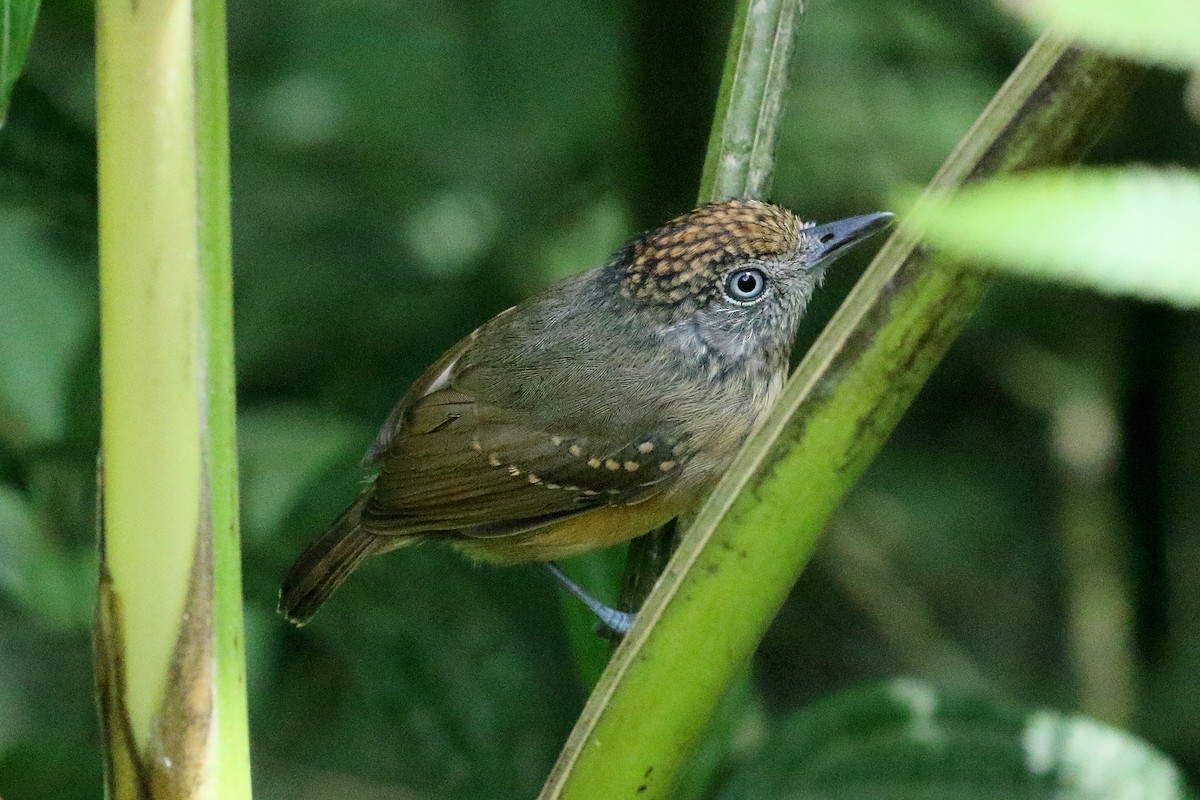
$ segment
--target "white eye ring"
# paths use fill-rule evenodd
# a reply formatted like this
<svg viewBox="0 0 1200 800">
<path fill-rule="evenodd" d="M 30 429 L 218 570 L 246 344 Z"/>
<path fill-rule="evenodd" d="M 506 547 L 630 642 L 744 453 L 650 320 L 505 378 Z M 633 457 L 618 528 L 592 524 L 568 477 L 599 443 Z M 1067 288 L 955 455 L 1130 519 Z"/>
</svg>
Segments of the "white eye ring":
<svg viewBox="0 0 1200 800">
<path fill-rule="evenodd" d="M 765 290 L 767 281 L 765 274 L 759 268 L 743 268 L 731 272 L 727 278 L 725 286 L 725 293 L 731 300 L 741 303 L 752 302 L 760 298 Z"/>
</svg>

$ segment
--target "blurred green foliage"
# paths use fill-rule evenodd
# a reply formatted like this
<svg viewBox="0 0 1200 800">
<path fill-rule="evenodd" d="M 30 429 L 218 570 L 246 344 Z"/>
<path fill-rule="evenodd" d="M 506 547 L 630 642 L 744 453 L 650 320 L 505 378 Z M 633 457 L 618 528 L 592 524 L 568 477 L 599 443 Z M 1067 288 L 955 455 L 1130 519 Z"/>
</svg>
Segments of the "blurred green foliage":
<svg viewBox="0 0 1200 800">
<path fill-rule="evenodd" d="M 1136 797 L 1179 800 L 1184 796 L 1182 776 L 1171 762 L 1128 734 L 1088 719 L 1044 711 L 1029 713 L 967 695 L 940 691 L 925 682 L 901 678 L 886 683 L 845 691 L 789 715 L 773 727 L 759 754 L 720 791 L 720 800 L 754 800 L 765 797 L 855 797 L 894 800 L 913 798 L 1048 800 Z"/>
<path fill-rule="evenodd" d="M 7 114 L 12 89 L 23 68 L 36 21 L 40 0 L 0 0 L 0 127 L 3 127 Z"/>
<path fill-rule="evenodd" d="M 1193 68 L 1200 65 L 1200 10 L 1188 0 L 1145 0 L 1136 4 L 1122 0 L 1000 0 L 1018 13 L 1044 28 L 1056 33 L 1135 60 L 1182 68 Z"/>
<path fill-rule="evenodd" d="M 1046 170 L 994 179 L 958 192 L 953 196 L 915 204 L 908 218 L 931 244 L 961 260 L 1107 293 L 1169 303 L 1185 309 L 1200 307 L 1200 273 L 1193 241 L 1196 220 L 1200 218 L 1200 173 L 1176 169 L 1159 171 L 1132 168 L 1100 170 Z M 1200 6 L 1195 17 L 1200 28 Z"/>
<path fill-rule="evenodd" d="M 1200 304 L 1200 273 L 1192 240 L 1200 208 L 1200 173 L 1181 169 L 1154 170 L 1136 167 L 1104 170 L 1046 170 L 999 177 L 969 186 L 949 197 L 923 198 L 904 215 L 928 244 L 959 260 L 1113 294 L 1193 308 Z M 1200 63 L 1200 7 L 1183 0 L 1160 0 L 1136 5 L 1123 0 L 1041 0 L 1015 8 L 1055 36 L 1083 43 L 1133 61 L 1191 68 Z M 1188 95 L 1194 107 L 1194 77 Z"/>
<path fill-rule="evenodd" d="M 392 403 L 426 363 L 479 322 L 557 277 L 596 264 L 626 237 L 692 205 L 731 11 L 724 3 L 373 2 L 289 4 L 271 0 L 229 7 L 236 306 L 248 652 L 256 788 L 259 798 L 505 798 L 533 796 L 586 695 L 555 590 L 542 570 L 477 567 L 431 545 L 366 566 L 308 628 L 293 631 L 273 614 L 279 577 L 298 549 L 350 500 L 363 477 L 357 462 Z M 1200 318 L 1164 308 L 1015 282 L 998 287 L 839 516 L 761 649 L 749 687 L 722 710 L 729 747 L 706 751 L 705 780 L 686 780 L 690 796 L 762 796 L 778 783 L 761 765 L 789 747 L 811 701 L 867 680 L 912 675 L 949 689 L 1096 715 L 1150 740 L 1194 778 L 1200 770 L 1200 445 Z M 91 8 L 80 1 L 45 6 L 0 144 L 0 794 L 7 800 L 99 797 L 101 758 L 89 676 L 88 621 L 92 593 L 94 474 L 98 429 Z M 773 198 L 817 220 L 879 209 L 896 186 L 926 181 L 1010 70 L 1030 36 L 983 0 L 821 0 L 802 16 Z M 1096 160 L 1196 165 L 1200 141 L 1182 109 L 1183 78 L 1153 74 Z M 810 340 L 862 268 L 864 255 L 838 264 L 804 327 Z M 610 553 L 579 567 L 595 578 L 614 575 Z"/>
</svg>

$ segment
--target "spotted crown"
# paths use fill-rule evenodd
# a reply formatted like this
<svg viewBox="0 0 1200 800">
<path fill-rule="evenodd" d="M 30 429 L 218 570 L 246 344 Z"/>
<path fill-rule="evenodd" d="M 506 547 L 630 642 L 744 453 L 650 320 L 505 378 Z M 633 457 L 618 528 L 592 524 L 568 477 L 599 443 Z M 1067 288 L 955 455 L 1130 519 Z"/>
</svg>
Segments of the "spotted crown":
<svg viewBox="0 0 1200 800">
<path fill-rule="evenodd" d="M 807 225 L 789 210 L 756 200 L 729 200 L 706 205 L 680 216 L 633 242 L 626 252 L 621 288 L 626 297 L 657 305 L 702 305 L 721 289 L 716 279 L 730 263 L 778 257 L 795 251 L 799 244 L 799 231 Z"/>
</svg>

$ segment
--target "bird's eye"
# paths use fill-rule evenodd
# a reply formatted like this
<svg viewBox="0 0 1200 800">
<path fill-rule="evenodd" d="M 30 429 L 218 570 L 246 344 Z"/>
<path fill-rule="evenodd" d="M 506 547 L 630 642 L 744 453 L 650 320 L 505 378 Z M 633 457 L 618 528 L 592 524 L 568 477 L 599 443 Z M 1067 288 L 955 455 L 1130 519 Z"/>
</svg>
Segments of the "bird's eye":
<svg viewBox="0 0 1200 800">
<path fill-rule="evenodd" d="M 747 268 L 734 271 L 727 278 L 725 290 L 728 297 L 737 302 L 750 302 L 756 300 L 762 295 L 766 285 L 766 277 L 762 271 L 756 268 Z"/>
</svg>

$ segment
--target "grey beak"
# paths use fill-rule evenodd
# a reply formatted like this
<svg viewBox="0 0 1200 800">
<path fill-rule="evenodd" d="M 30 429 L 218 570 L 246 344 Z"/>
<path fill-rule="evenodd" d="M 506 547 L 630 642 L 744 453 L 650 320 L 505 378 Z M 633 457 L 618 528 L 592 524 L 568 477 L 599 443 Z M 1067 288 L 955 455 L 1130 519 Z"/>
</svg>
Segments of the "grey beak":
<svg viewBox="0 0 1200 800">
<path fill-rule="evenodd" d="M 890 211 L 857 216 L 820 225 L 802 230 L 805 237 L 816 242 L 814 261 L 825 262 L 849 249 L 890 225 L 894 216 Z"/>
</svg>

